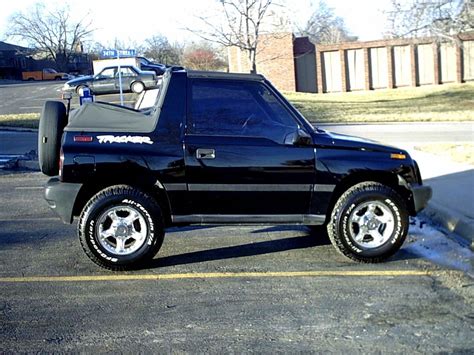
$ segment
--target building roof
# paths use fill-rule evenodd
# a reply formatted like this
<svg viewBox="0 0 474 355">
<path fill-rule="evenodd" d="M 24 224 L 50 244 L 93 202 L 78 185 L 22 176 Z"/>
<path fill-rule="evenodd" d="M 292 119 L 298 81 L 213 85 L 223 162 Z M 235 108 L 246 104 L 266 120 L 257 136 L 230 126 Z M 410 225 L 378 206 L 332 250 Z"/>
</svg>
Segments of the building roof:
<svg viewBox="0 0 474 355">
<path fill-rule="evenodd" d="M 0 41 L 0 51 L 27 51 L 31 49 L 24 47 L 7 43 L 2 41 Z"/>
</svg>

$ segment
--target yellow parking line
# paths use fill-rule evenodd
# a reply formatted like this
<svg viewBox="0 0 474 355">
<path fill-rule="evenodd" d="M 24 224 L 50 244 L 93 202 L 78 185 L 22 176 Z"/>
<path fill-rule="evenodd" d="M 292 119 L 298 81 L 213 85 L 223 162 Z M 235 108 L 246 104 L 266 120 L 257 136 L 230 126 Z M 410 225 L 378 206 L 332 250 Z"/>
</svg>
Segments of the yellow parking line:
<svg viewBox="0 0 474 355">
<path fill-rule="evenodd" d="M 251 278 L 306 277 L 325 277 L 329 276 L 340 277 L 386 277 L 409 276 L 429 276 L 433 274 L 427 271 L 411 270 L 372 270 L 350 271 L 337 270 L 335 271 L 307 271 L 285 272 L 234 272 L 212 273 L 188 273 L 166 274 L 135 274 L 97 275 L 67 276 L 42 276 L 20 277 L 0 277 L 0 283 L 20 283 L 43 282 L 83 282 L 106 281 L 132 281 L 155 280 L 201 279 L 238 278 Z"/>
</svg>

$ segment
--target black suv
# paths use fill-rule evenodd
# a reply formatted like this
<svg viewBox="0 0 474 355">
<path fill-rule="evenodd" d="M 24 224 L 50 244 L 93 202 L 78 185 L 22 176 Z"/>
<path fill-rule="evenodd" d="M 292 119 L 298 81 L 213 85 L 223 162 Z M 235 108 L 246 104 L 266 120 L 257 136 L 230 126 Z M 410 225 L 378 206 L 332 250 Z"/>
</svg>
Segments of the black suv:
<svg viewBox="0 0 474 355">
<path fill-rule="evenodd" d="M 39 143 L 39 156 L 42 172 L 52 177 L 46 185 L 45 197 L 50 207 L 57 212 L 64 222 L 72 223 L 74 216 L 78 216 L 78 235 L 86 254 L 100 266 L 115 270 L 121 270 L 137 266 L 152 258 L 161 247 L 166 227 L 174 225 L 203 224 L 299 224 L 311 226 L 325 225 L 335 248 L 350 259 L 365 262 L 379 262 L 394 254 L 403 243 L 407 234 L 409 215 L 414 215 L 424 207 L 431 196 L 431 189 L 423 185 L 418 167 L 406 151 L 358 138 L 331 133 L 313 127 L 262 75 L 215 73 L 167 69 L 154 107 L 144 112 L 99 102 L 87 104 L 69 113 L 62 102 L 47 101 L 40 120 Z"/>
</svg>

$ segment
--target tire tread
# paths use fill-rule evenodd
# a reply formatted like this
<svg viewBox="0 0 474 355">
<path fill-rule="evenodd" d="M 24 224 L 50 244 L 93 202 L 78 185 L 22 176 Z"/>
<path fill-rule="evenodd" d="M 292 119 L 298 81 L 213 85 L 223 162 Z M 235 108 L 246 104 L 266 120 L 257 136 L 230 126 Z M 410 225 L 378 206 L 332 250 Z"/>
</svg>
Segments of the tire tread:
<svg viewBox="0 0 474 355">
<path fill-rule="evenodd" d="M 354 254 L 344 245 L 337 230 L 337 221 L 339 217 L 339 213 L 350 197 L 356 194 L 369 191 L 382 193 L 394 199 L 402 205 L 400 207 L 406 211 L 406 207 L 400 195 L 390 187 L 374 181 L 366 181 L 355 185 L 350 188 L 341 195 L 337 201 L 331 213 L 331 217 L 327 226 L 327 230 L 330 241 L 338 252 L 345 257 L 361 263 L 379 263 L 384 261 L 398 250 L 398 248 L 393 248 L 392 251 L 388 252 L 383 255 L 376 257 L 366 257 Z M 401 239 L 400 245 L 402 244 L 406 236 L 406 232 L 405 235 Z"/>
<path fill-rule="evenodd" d="M 128 185 L 114 185 L 102 190 L 93 196 L 86 204 L 80 216 L 78 224 L 77 231 L 82 248 L 88 257 L 95 263 L 105 269 L 116 271 L 123 271 L 133 269 L 147 263 L 154 257 L 161 247 L 164 238 L 163 225 L 163 219 L 161 214 L 161 210 L 156 200 L 138 189 Z M 90 249 L 87 243 L 86 236 L 84 232 L 86 226 L 87 220 L 93 206 L 99 201 L 113 197 L 118 195 L 125 195 L 145 200 L 158 211 L 160 211 L 159 220 L 162 222 L 160 226 L 156 226 L 156 236 L 155 243 L 140 259 L 140 260 L 130 264 L 111 264 L 104 261 L 93 253 Z"/>
</svg>

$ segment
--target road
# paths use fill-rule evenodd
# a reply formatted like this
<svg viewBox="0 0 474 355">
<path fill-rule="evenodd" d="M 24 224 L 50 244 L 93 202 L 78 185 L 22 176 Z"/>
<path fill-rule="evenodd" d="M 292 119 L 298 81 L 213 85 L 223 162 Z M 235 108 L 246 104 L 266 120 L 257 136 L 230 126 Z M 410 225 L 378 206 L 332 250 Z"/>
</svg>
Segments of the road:
<svg viewBox="0 0 474 355">
<path fill-rule="evenodd" d="M 111 273 L 98 268 L 86 258 L 75 235 L 75 227 L 60 223 L 42 200 L 42 187 L 46 178 L 38 173 L 0 176 L 0 197 L 9 204 L 2 204 L 0 215 L 0 352 L 177 352 L 254 352 L 261 353 L 332 352 L 336 353 L 361 352 L 432 353 L 445 352 L 472 353 L 474 346 L 473 281 L 466 274 L 451 268 L 456 267 L 472 274 L 471 254 L 420 220 L 414 220 L 408 239 L 401 251 L 386 263 L 373 265 L 358 264 L 347 261 L 335 251 L 323 234 L 310 234 L 305 227 L 262 226 L 250 227 L 191 227 L 168 230 L 162 249 L 149 268 L 125 273 Z M 430 259 L 451 263 L 449 267 L 438 265 Z"/>
<path fill-rule="evenodd" d="M 44 82 L 29 82 L 0 85 L 0 96 L 2 99 L 0 102 L 0 115 L 5 114 L 37 113 L 41 112 L 43 105 L 46 100 L 61 100 L 61 89 L 65 81 L 46 81 Z M 106 102 L 120 103 L 119 95 L 116 94 L 112 95 L 102 95 L 96 99 Z M 130 104 L 132 99 L 137 95 L 126 93 L 124 96 L 125 103 Z M 75 94 L 71 103 L 73 108 L 78 106 L 78 99 Z"/>
<path fill-rule="evenodd" d="M 320 125 L 321 128 L 339 133 L 359 136 L 384 142 L 403 146 L 412 146 L 416 144 L 448 142 L 474 142 L 474 123 L 466 123 L 435 123 L 405 124 L 390 124 L 368 125 L 364 124 L 350 125 Z M 36 149 L 37 143 L 37 136 L 36 132 L 20 132 L 0 131 L 0 154 L 21 154 Z"/>
<path fill-rule="evenodd" d="M 4 131 L 0 130 L 0 155 L 11 154 L 23 154 L 31 151 L 32 150 L 37 150 L 37 137 L 38 135 L 36 131 Z"/>
<path fill-rule="evenodd" d="M 0 96 L 2 99 L 0 102 L 0 114 L 32 113 L 41 112 L 44 101 L 49 100 L 57 100 L 61 98 L 60 89 L 65 82 L 59 81 L 48 81 L 46 82 L 28 82 L 4 85 L 0 85 Z"/>
<path fill-rule="evenodd" d="M 322 125 L 314 124 L 319 127 L 327 130 L 345 134 L 363 137 L 389 143 L 412 144 L 451 142 L 474 142 L 474 122 L 463 122 L 461 123 L 453 122 L 447 123 L 407 123 L 367 124 L 351 124 L 329 125 Z"/>
</svg>

